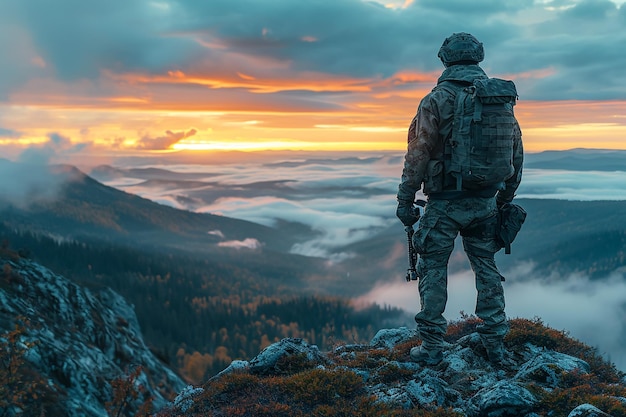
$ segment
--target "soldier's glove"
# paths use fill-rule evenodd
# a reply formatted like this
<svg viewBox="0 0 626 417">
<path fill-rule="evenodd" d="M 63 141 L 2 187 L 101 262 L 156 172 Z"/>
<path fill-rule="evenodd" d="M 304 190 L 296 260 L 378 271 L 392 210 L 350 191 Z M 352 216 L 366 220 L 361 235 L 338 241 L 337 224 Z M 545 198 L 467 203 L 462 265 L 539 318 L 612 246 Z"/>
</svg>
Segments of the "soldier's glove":
<svg viewBox="0 0 626 417">
<path fill-rule="evenodd" d="M 515 196 L 505 197 L 504 197 L 500 191 L 496 196 L 496 204 L 498 209 L 500 209 L 506 204 L 511 203 L 514 197 Z"/>
<path fill-rule="evenodd" d="M 419 219 L 419 212 L 415 210 L 412 202 L 404 200 L 398 200 L 398 206 L 396 211 L 396 215 L 400 220 L 404 226 L 409 227 L 413 226 Z"/>
<path fill-rule="evenodd" d="M 500 209 L 505 205 L 510 203 L 510 201 L 506 201 L 496 198 L 496 204 L 498 209 Z"/>
</svg>

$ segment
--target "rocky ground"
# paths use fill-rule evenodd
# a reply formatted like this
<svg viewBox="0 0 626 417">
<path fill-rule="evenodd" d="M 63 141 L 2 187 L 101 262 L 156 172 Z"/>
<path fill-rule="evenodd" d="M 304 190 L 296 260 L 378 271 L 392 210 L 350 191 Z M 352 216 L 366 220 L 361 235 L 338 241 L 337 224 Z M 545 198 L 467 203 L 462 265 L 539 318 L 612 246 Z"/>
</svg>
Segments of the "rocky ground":
<svg viewBox="0 0 626 417">
<path fill-rule="evenodd" d="M 475 331 L 480 320 L 471 316 L 449 325 L 443 362 L 433 367 L 422 367 L 409 359 L 410 348 L 420 343 L 414 330 L 405 328 L 382 329 L 368 344 L 338 344 L 330 351 L 324 352 L 302 339 L 284 339 L 267 347 L 250 361 L 237 361 L 202 385 L 188 387 L 145 346 L 132 306 L 112 290 L 103 288 L 83 288 L 31 261 L 13 257 L 2 261 L 0 281 L 0 415 L 127 416 L 183 417 L 238 416 L 313 416 L 372 417 L 376 416 L 555 417 L 626 416 L 626 377 L 590 347 L 569 337 L 567 333 L 547 327 L 540 320 L 510 319 L 510 331 L 505 340 L 509 365 L 498 369 L 489 363 Z M 148 400 L 157 414 L 141 408 Z"/>
<path fill-rule="evenodd" d="M 496 369 L 487 361 L 477 333 L 471 331 L 478 319 L 469 318 L 464 322 L 451 326 L 443 362 L 434 367 L 423 367 L 410 361 L 408 354 L 410 347 L 419 343 L 414 330 L 404 328 L 380 330 L 369 344 L 342 345 L 327 353 L 301 339 L 285 339 L 268 347 L 250 361 L 236 361 L 201 387 L 188 386 L 159 416 L 401 416 L 535 417 L 540 416 L 558 416 L 581 417 L 626 415 L 626 388 L 624 375 L 597 355 L 592 348 L 570 338 L 564 333 L 546 327 L 538 320 L 512 320 L 507 343 L 509 367 Z"/>
<path fill-rule="evenodd" d="M 133 308 L 118 294 L 108 288 L 86 289 L 34 262 L 16 258 L 12 260 L 0 260 L 3 269 L 0 273 L 0 373 L 0 416 L 23 415 L 49 415 L 69 417 L 107 417 L 112 406 L 107 408 L 107 402 L 114 401 L 114 384 L 115 379 L 128 380 L 128 375 L 135 373 L 134 384 L 142 398 L 130 398 L 119 415 L 133 415 L 144 398 L 149 400 L 156 409 L 161 408 L 185 386 L 184 382 L 150 351 L 144 342 Z"/>
</svg>

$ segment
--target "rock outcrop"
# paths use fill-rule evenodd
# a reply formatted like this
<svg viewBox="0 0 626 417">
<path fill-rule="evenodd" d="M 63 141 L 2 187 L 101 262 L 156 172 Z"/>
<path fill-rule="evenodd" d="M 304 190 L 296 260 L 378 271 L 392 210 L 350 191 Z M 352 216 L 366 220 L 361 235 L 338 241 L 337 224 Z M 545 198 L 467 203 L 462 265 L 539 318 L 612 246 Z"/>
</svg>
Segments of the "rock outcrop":
<svg viewBox="0 0 626 417">
<path fill-rule="evenodd" d="M 23 327 L 17 342 L 22 346 L 24 359 L 46 380 L 48 392 L 54 392 L 55 397 L 48 400 L 55 403 L 55 411 L 69 417 L 108 416 L 104 404 L 112 399 L 111 381 L 123 376 L 131 370 L 142 367 L 134 384 L 141 385 L 146 397 L 152 398 L 155 408 L 160 408 L 184 388 L 184 382 L 158 359 L 145 344 L 133 308 L 118 294 L 107 288 L 92 290 L 81 287 L 38 264 L 24 259 L 5 260 L 1 258 L 0 265 L 4 269 L 0 273 L 0 340 L 20 323 Z M 41 415 L 33 410 L 14 410 L 14 414 Z M 38 405 L 45 412 L 45 405 L 41 400 Z"/>
<path fill-rule="evenodd" d="M 602 405 L 626 412 L 624 375 L 597 356 L 591 355 L 597 371 L 612 375 L 597 376 L 589 363 L 581 358 L 523 341 L 526 336 L 507 342 L 509 365 L 500 369 L 489 364 L 476 332 L 463 335 L 446 346 L 443 362 L 434 367 L 424 367 L 410 361 L 407 350 L 419 342 L 415 331 L 405 328 L 380 330 L 370 343 L 339 346 L 332 351 L 322 354 L 318 348 L 301 339 L 285 339 L 270 346 L 250 361 L 236 361 L 201 387 L 188 386 L 159 416 L 199 416 L 208 409 L 213 410 L 210 415 L 287 415 L 389 415 L 390 410 L 401 410 L 404 416 L 413 415 L 417 416 L 454 415 L 470 417 L 537 417 L 543 415 L 577 417 L 612 415 L 598 406 L 577 402 L 589 398 Z M 356 377 L 352 381 L 353 389 L 324 387 L 322 382 L 342 384 L 346 372 Z M 337 411 L 347 403 L 354 407 L 354 411 Z M 565 334 L 554 331 L 555 337 L 567 340 Z M 515 322 L 512 327 L 523 326 L 526 322 Z M 581 342 L 572 341 L 578 349 Z M 328 378 L 322 378 L 324 372 L 328 372 Z M 240 409 L 228 404 L 240 404 Z M 267 398 L 276 398 L 274 403 Z"/>
<path fill-rule="evenodd" d="M 450 325 L 442 363 L 427 368 L 410 361 L 409 349 L 419 343 L 415 330 L 404 328 L 381 329 L 369 343 L 340 345 L 325 353 L 303 339 L 288 338 L 270 345 L 250 361 L 238 360 L 201 386 L 187 386 L 145 346 L 133 308 L 111 289 L 86 289 L 36 263 L 16 257 L 0 260 L 0 345 L 18 349 L 30 366 L 40 374 L 39 380 L 54 397 L 40 398 L 37 410 L 27 410 L 23 402 L 2 410 L 5 399 L 0 397 L 0 410 L 6 415 L 52 415 L 98 417 L 107 415 L 106 403 L 112 400 L 114 390 L 111 381 L 140 366 L 133 384 L 142 387 L 145 398 L 153 399 L 157 417 L 242 416 L 370 416 L 393 415 L 429 417 L 437 416 L 492 417 L 593 417 L 626 415 L 626 377 L 591 348 L 559 331 L 545 327 L 541 322 L 522 319 L 510 320 L 511 330 L 506 340 L 507 367 L 495 367 L 489 363 L 475 328 L 476 319 Z M 139 397 L 135 403 L 128 403 L 122 415 L 132 415 L 142 405 Z M 13 351 L 0 352 L 4 364 Z M 0 386 L 0 394 L 6 395 L 6 386 Z M 15 334 L 16 323 L 22 329 Z"/>
</svg>

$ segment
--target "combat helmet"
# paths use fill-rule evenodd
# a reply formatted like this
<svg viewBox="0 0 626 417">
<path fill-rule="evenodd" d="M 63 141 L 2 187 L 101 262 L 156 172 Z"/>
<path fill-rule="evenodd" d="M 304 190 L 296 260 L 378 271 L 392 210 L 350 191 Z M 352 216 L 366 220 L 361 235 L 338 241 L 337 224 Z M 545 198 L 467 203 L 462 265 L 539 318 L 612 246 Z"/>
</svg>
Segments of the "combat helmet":
<svg viewBox="0 0 626 417">
<path fill-rule="evenodd" d="M 483 44 L 477 40 L 474 36 L 468 33 L 461 32 L 459 33 L 455 33 L 445 39 L 439 51 L 438 56 L 446 67 L 458 62 L 471 62 L 476 63 L 481 62 L 484 58 L 484 53 Z"/>
</svg>

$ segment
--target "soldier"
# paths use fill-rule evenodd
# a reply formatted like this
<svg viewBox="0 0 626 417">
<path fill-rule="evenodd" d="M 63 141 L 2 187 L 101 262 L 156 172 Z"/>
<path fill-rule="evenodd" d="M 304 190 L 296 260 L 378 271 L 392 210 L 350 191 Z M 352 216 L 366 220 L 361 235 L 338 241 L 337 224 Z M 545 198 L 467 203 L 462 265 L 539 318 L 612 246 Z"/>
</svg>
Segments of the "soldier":
<svg viewBox="0 0 626 417">
<path fill-rule="evenodd" d="M 443 315 L 447 299 L 447 265 L 457 234 L 461 234 L 464 248 L 475 276 L 477 292 L 476 315 L 483 321 L 478 330 L 490 361 L 496 365 L 501 365 L 505 354 L 503 339 L 508 331 L 502 283 L 504 279 L 495 264 L 494 255 L 501 247 L 496 238 L 497 207 L 512 201 L 522 177 L 523 148 L 520 128 L 513 114 L 516 95 L 514 83 L 502 80 L 490 90 L 507 90 L 499 95 L 514 97 L 503 104 L 481 106 L 483 123 L 487 123 L 485 113 L 492 110 L 497 128 L 483 128 L 483 137 L 469 127 L 463 131 L 460 125 L 470 125 L 459 112 L 459 95 L 463 92 L 466 107 L 480 89 L 480 83 L 490 80 L 478 63 L 484 59 L 483 45 L 472 35 L 465 33 L 455 33 L 445 40 L 438 54 L 445 68 L 434 89 L 422 99 L 408 132 L 408 149 L 397 196 L 398 204 L 396 215 L 405 226 L 412 226 L 420 220 L 413 238 L 413 244 L 420 257 L 417 267 L 421 311 L 416 314 L 417 329 L 423 344 L 410 350 L 411 360 L 428 365 L 436 365 L 442 360 L 443 337 L 447 329 L 447 322 Z M 428 200 L 421 221 L 413 208 L 415 194 L 421 187 Z M 484 160 L 482 166 L 459 168 L 459 160 L 472 164 L 467 156 Z M 466 149 L 470 140 L 482 141 L 482 145 L 471 145 L 471 151 Z M 496 159 L 503 161 L 504 169 L 497 167 Z M 474 113 L 473 124 L 478 123 Z M 490 138 L 488 132 L 496 132 Z"/>
</svg>

